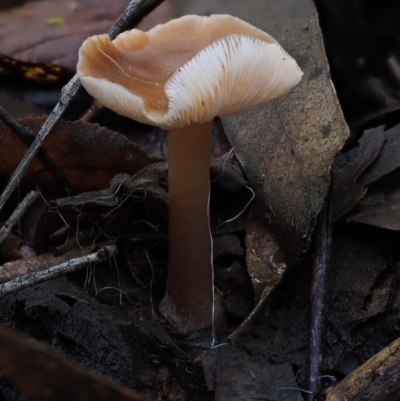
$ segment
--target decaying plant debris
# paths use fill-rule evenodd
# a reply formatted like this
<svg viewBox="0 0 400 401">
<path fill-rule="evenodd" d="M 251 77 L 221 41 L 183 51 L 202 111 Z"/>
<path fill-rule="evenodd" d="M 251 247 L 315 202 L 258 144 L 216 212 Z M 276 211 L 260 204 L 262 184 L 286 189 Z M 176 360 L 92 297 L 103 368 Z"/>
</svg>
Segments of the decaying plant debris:
<svg viewBox="0 0 400 401">
<path fill-rule="evenodd" d="M 0 242 L 0 320 L 15 331 L 0 328 L 0 400 L 40 399 L 48 401 L 77 399 L 124 400 L 289 400 L 384 399 L 381 394 L 398 394 L 395 382 L 400 315 L 399 272 L 399 203 L 400 117 L 386 113 L 399 107 L 395 95 L 390 99 L 390 108 L 356 105 L 353 115 L 345 99 L 353 136 L 340 152 L 349 133 L 330 82 L 314 4 L 305 0 L 294 8 L 291 1 L 215 1 L 208 9 L 202 0 L 185 1 L 179 6 L 200 13 L 233 13 L 275 35 L 298 60 L 307 75 L 298 90 L 267 108 L 257 108 L 242 116 L 215 121 L 211 167 L 211 228 L 213 236 L 216 292 L 221 308 L 216 311 L 219 338 L 212 339 L 199 333 L 188 336 L 178 335 L 157 310 L 166 290 L 168 257 L 168 194 L 165 132 L 118 117 L 98 106 L 87 112 L 86 101 L 71 103 L 80 84 L 73 78 L 50 117 L 30 117 L 33 109 L 20 102 L 17 111 L 28 117 L 14 122 L 5 103 L 0 114 L 0 183 L 2 188 Z M 110 33 L 115 36 L 122 28 L 130 26 L 162 1 L 134 0 Z M 64 121 L 58 117 L 70 104 L 67 117 L 84 115 L 84 121 Z M 66 274 L 56 273 L 79 264 L 86 266 Z M 346 96 L 346 80 L 342 80 L 340 96 Z M 30 59 L 15 64 L 31 68 Z M 26 4 L 40 8 L 46 0 Z M 386 56 L 392 69 L 397 58 Z M 35 136 L 33 148 L 27 149 Z"/>
</svg>

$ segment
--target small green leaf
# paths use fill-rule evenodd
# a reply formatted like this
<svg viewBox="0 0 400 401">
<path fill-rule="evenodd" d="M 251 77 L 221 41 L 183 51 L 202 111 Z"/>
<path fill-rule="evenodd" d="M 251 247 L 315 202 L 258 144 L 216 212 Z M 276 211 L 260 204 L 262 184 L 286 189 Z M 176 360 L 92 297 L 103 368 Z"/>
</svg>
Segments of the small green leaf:
<svg viewBox="0 0 400 401">
<path fill-rule="evenodd" d="M 62 17 L 51 17 L 46 19 L 46 24 L 51 25 L 60 25 L 64 23 L 64 18 Z"/>
</svg>

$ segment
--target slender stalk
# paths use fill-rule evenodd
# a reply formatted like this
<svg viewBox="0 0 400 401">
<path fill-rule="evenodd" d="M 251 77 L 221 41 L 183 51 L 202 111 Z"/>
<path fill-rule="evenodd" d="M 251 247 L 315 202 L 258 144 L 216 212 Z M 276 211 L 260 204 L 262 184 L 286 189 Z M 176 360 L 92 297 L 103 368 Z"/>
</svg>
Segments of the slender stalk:
<svg viewBox="0 0 400 401">
<path fill-rule="evenodd" d="M 209 179 L 211 144 L 213 122 L 202 124 L 196 124 L 180 129 L 170 130 L 168 135 L 169 151 L 168 189 L 169 193 L 169 274 L 166 294 L 160 306 L 160 310 L 175 327 L 181 332 L 204 328 L 213 326 L 213 282 L 212 259 L 212 241 L 209 223 L 209 202 L 210 184 Z"/>
</svg>

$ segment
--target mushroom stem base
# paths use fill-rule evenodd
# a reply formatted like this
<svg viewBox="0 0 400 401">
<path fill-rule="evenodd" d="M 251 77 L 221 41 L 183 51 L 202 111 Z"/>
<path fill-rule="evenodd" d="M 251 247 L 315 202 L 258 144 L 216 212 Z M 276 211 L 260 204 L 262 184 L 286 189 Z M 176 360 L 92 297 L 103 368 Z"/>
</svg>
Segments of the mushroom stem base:
<svg viewBox="0 0 400 401">
<path fill-rule="evenodd" d="M 169 229 L 169 266 L 167 292 L 160 306 L 160 312 L 181 332 L 211 327 L 213 322 L 213 281 L 212 258 L 212 241 L 209 222 L 210 170 L 210 159 L 213 122 L 202 124 L 196 124 L 180 129 L 169 130 L 168 139 L 169 148 L 168 153 Z"/>
</svg>

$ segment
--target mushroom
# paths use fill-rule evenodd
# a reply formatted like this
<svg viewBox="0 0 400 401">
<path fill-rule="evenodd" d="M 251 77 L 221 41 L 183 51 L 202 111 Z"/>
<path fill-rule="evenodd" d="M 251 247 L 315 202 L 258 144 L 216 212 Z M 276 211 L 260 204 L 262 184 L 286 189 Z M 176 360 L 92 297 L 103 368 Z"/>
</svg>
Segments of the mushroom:
<svg viewBox="0 0 400 401">
<path fill-rule="evenodd" d="M 83 85 L 90 94 L 105 106 L 120 114 L 141 122 L 169 130 L 168 136 L 169 246 L 169 268 L 166 294 L 160 306 L 161 313 L 181 332 L 211 327 L 214 320 L 214 301 L 212 251 L 212 241 L 209 223 L 209 169 L 213 120 L 215 116 L 234 114 L 284 94 L 300 81 L 302 73 L 296 63 L 270 35 L 235 17 L 228 15 L 212 15 L 208 17 L 189 15 L 157 26 L 146 33 L 135 29 L 121 34 L 112 42 L 106 34 L 88 38 L 81 47 L 77 69 Z"/>
</svg>

